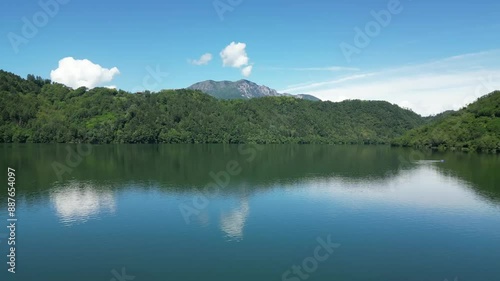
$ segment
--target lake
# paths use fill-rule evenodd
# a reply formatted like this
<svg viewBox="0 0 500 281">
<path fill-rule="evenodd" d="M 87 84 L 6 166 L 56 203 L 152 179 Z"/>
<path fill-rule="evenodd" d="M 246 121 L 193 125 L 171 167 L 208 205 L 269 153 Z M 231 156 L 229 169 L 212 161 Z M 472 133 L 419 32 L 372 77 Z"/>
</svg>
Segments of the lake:
<svg viewBox="0 0 500 281">
<path fill-rule="evenodd" d="M 0 280 L 78 281 L 209 280 L 310 280 L 389 281 L 500 280 L 500 155 L 421 151 L 383 146 L 269 145 L 76 145 L 0 144 L 1 213 L 0 244 L 2 267 Z M 7 244 L 7 167 L 15 168 L 16 188 L 16 274 L 7 273 L 9 248 Z"/>
</svg>

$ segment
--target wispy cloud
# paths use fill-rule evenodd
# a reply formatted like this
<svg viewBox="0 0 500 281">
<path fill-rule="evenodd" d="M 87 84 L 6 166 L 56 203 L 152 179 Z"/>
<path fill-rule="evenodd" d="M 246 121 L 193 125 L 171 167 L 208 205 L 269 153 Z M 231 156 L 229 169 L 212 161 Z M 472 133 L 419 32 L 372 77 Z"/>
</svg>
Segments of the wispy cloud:
<svg viewBox="0 0 500 281">
<path fill-rule="evenodd" d="M 265 67 L 265 69 L 274 70 L 278 70 L 299 71 L 327 71 L 331 72 L 348 71 L 359 71 L 360 69 L 352 67 L 334 66 L 327 66 L 325 67 Z"/>
<path fill-rule="evenodd" d="M 314 82 L 309 84 L 305 83 L 302 83 L 294 85 L 287 87 L 288 88 L 280 91 L 281 92 L 288 92 L 300 94 L 300 91 L 307 91 L 321 87 L 331 85 L 342 83 L 347 81 L 359 79 L 375 75 L 378 73 L 365 73 L 363 74 L 352 75 L 350 76 L 346 76 L 333 80 L 326 81 L 322 82 Z"/>
<path fill-rule="evenodd" d="M 187 61 L 191 64 L 196 65 L 205 65 L 209 63 L 212 59 L 212 54 L 208 53 L 205 54 L 204 54 L 197 60 L 190 59 Z"/>
<path fill-rule="evenodd" d="M 306 82 L 290 85 L 286 88 L 291 89 L 298 87 L 311 85 L 309 84 L 317 83 L 314 81 L 309 81 L 307 82 Z"/>
<path fill-rule="evenodd" d="M 314 95 L 323 100 L 339 101 L 347 99 L 386 100 L 404 107 L 410 108 L 416 112 L 425 115 L 436 114 L 449 109 L 458 109 L 473 101 L 479 97 L 496 89 L 500 89 L 500 50 L 492 50 L 483 52 L 459 55 L 420 64 L 401 66 L 351 75 L 337 77 L 336 79 L 296 86 L 291 86 L 280 91 L 295 94 L 309 94 Z"/>
</svg>

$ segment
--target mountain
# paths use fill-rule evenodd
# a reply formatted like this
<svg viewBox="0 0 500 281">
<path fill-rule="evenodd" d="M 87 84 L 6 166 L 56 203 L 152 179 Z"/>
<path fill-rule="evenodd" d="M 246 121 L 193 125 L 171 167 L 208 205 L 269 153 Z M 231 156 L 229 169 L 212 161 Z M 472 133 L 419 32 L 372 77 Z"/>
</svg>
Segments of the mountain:
<svg viewBox="0 0 500 281">
<path fill-rule="evenodd" d="M 409 131 L 401 137 L 394 140 L 393 144 L 399 146 L 424 147 L 468 151 L 500 152 L 500 91 L 496 91 L 478 99 L 477 101 L 458 111 L 452 111 L 441 114 L 425 125 Z"/>
<path fill-rule="evenodd" d="M 133 94 L 125 91 L 105 88 L 87 89 L 83 87 L 75 89 L 34 76 L 24 79 L 11 73 L 0 71 L 0 143 L 157 143 L 261 143 L 265 144 L 278 143 L 298 144 L 303 143 L 333 144 L 356 143 L 387 143 L 409 130 L 425 124 L 425 120 L 415 113 L 384 101 L 368 101 L 352 100 L 340 102 L 312 102 L 282 95 L 250 99 L 218 99 L 197 90 L 184 89 L 176 90 L 165 90 L 155 93 Z M 270 95 L 276 93 L 269 90 Z"/>
<path fill-rule="evenodd" d="M 311 95 L 302 94 L 300 95 L 293 95 L 285 93 L 278 93 L 277 91 L 266 86 L 262 86 L 247 80 L 240 80 L 235 82 L 227 81 L 220 81 L 206 80 L 208 81 L 199 82 L 192 85 L 187 89 L 198 90 L 220 99 L 247 99 L 274 96 L 289 96 L 301 99 L 315 101 L 319 101 L 321 100 Z"/>
<path fill-rule="evenodd" d="M 320 101 L 322 100 L 312 95 L 304 94 L 299 94 L 295 95 L 287 94 L 286 93 L 283 95 L 286 95 L 294 97 L 300 99 L 308 100 L 313 101 Z"/>
</svg>

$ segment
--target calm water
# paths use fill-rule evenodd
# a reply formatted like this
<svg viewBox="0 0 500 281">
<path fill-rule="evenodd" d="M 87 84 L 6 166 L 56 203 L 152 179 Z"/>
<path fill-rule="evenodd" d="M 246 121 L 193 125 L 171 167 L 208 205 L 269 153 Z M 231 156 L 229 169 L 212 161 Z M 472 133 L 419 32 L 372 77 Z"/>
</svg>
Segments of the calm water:
<svg viewBox="0 0 500 281">
<path fill-rule="evenodd" d="M 6 227 L 0 227 L 1 272 L 0 280 L 78 281 L 209 280 L 364 280 L 391 281 L 500 280 L 500 156 L 450 153 L 424 153 L 381 146 L 322 146 L 308 145 L 254 146 L 204 145 L 119 145 L 80 147 L 79 155 L 75 145 L 16 145 L 0 144 L 0 178 L 2 183 L 0 225 L 7 225 L 7 166 L 15 168 L 17 185 L 16 275 L 7 273 Z"/>
</svg>

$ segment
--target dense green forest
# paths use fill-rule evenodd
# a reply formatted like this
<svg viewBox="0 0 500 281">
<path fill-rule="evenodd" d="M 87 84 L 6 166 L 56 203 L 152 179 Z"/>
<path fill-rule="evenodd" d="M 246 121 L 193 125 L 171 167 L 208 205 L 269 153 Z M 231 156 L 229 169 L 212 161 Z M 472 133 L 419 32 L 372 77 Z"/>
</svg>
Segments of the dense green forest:
<svg viewBox="0 0 500 281">
<path fill-rule="evenodd" d="M 446 112 L 435 118 L 427 124 L 423 126 L 409 131 L 404 136 L 400 137 L 393 141 L 394 145 L 402 146 L 423 147 L 442 149 L 447 149 L 469 151 L 500 152 L 500 91 L 496 91 L 480 98 L 475 102 L 460 110 L 455 112 Z"/>
<path fill-rule="evenodd" d="M 84 88 L 74 89 L 31 75 L 24 79 L 11 73 L 0 71 L 0 142 L 62 143 L 263 143 L 388 143 L 405 132 L 425 123 L 425 119 L 413 112 L 383 101 L 367 101 L 353 100 L 335 103 L 304 100 L 287 97 L 266 97 L 247 100 L 220 100 L 198 91 L 185 89 L 161 91 L 157 93 L 130 93 L 120 90 L 101 88 L 88 89 Z"/>
</svg>

